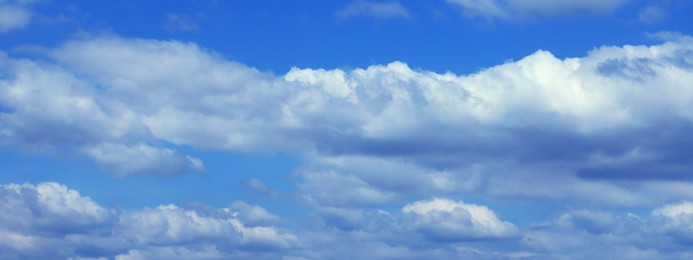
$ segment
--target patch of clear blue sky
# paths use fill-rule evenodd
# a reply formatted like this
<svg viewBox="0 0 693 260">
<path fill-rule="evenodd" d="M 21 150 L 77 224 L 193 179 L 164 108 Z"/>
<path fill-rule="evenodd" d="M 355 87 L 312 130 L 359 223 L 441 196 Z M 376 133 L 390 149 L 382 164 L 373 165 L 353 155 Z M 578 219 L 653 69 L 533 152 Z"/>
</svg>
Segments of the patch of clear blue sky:
<svg viewBox="0 0 693 260">
<path fill-rule="evenodd" d="M 351 1 L 271 1 L 267 0 L 249 1 L 145 1 L 123 0 L 118 1 L 91 1 L 49 2 L 37 4 L 37 10 L 43 16 L 27 29 L 4 35 L 0 45 L 5 50 L 21 45 L 29 44 L 53 46 L 79 34 L 97 34 L 108 32 L 123 36 L 194 42 L 227 58 L 264 70 L 282 74 L 294 66 L 316 68 L 356 68 L 398 60 L 408 63 L 411 67 L 442 72 L 468 73 L 512 59 L 517 60 L 540 49 L 548 50 L 560 57 L 581 56 L 596 46 L 651 43 L 644 33 L 663 30 L 676 31 L 689 34 L 693 33 L 687 13 L 688 8 L 668 10 L 668 18 L 658 23 L 649 24 L 638 22 L 637 17 L 644 1 L 635 1 L 619 9 L 613 14 L 584 14 L 561 18 L 539 19 L 517 23 L 498 21 L 470 20 L 461 16 L 456 8 L 441 1 L 400 1 L 411 12 L 410 18 L 380 19 L 358 16 L 339 20 L 334 13 Z M 193 31 L 166 30 L 164 24 L 168 15 L 175 15 L 197 25 L 197 29 Z M 65 19 L 54 18 L 62 15 Z"/>
<path fill-rule="evenodd" d="M 258 179 L 276 192 L 286 193 L 293 189 L 289 179 L 290 172 L 298 166 L 298 159 L 284 154 L 264 155 L 248 155 L 214 151 L 194 151 L 183 148 L 182 152 L 198 156 L 204 160 L 206 171 L 202 173 L 193 173 L 171 176 L 151 176 L 145 175 L 121 177 L 115 177 L 104 173 L 90 161 L 74 154 L 63 153 L 50 155 L 29 153 L 20 153 L 6 149 L 0 149 L 0 163 L 3 172 L 0 176 L 0 183 L 36 183 L 52 181 L 61 183 L 90 197 L 101 205 L 124 209 L 134 209 L 169 204 L 184 205 L 195 205 L 201 203 L 218 208 L 227 206 L 237 200 L 259 203 L 269 208 L 288 213 L 296 212 L 296 207 L 290 206 L 291 198 L 286 197 L 281 199 L 270 198 L 270 194 L 261 194 L 251 189 L 247 184 L 250 179 Z"/>
</svg>

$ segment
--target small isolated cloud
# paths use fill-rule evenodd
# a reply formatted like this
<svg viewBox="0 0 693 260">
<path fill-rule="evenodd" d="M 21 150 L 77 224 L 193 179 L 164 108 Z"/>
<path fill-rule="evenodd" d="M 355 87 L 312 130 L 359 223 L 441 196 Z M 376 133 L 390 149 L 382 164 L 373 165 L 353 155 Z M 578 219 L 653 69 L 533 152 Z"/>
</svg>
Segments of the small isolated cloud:
<svg viewBox="0 0 693 260">
<path fill-rule="evenodd" d="M 26 1 L 0 1 L 0 33 L 4 33 L 27 26 L 31 22 L 32 13 L 26 6 Z"/>
<path fill-rule="evenodd" d="M 199 27 L 193 18 L 185 14 L 181 14 L 167 13 L 165 18 L 163 22 L 163 27 L 168 31 L 175 32 L 173 31 L 188 32 L 192 32 L 196 31 Z"/>
<path fill-rule="evenodd" d="M 202 161 L 194 157 L 180 154 L 174 150 L 154 147 L 144 144 L 127 145 L 119 144 L 105 143 L 84 148 L 84 153 L 100 165 L 104 166 L 106 171 L 122 176 L 136 174 L 142 174 L 163 175 L 175 173 L 194 172 L 200 172 L 204 170 Z"/>
<path fill-rule="evenodd" d="M 251 205 L 243 201 L 238 201 L 231 204 L 228 208 L 229 210 L 237 212 L 238 218 L 246 224 L 252 226 L 257 226 L 274 222 L 279 220 L 280 218 L 270 213 L 262 207 L 255 205 Z"/>
<path fill-rule="evenodd" d="M 645 23 L 649 23 L 650 24 L 659 22 L 663 20 L 667 17 L 667 10 L 661 6 L 652 4 L 644 7 L 639 11 L 638 17 L 638 21 Z"/>
<path fill-rule="evenodd" d="M 385 2 L 361 0 L 356 0 L 337 11 L 336 14 L 337 18 L 342 19 L 359 16 L 369 17 L 379 19 L 386 19 L 403 18 L 407 19 L 411 17 L 410 12 L 403 5 L 396 1 Z"/>
<path fill-rule="evenodd" d="M 431 200 L 413 202 L 405 206 L 401 211 L 405 216 L 405 224 L 429 237 L 434 240 L 449 241 L 481 240 L 513 237 L 519 234 L 518 228 L 510 222 L 500 220 L 496 214 L 485 206 L 483 206 L 445 199 L 436 198 Z"/>
</svg>

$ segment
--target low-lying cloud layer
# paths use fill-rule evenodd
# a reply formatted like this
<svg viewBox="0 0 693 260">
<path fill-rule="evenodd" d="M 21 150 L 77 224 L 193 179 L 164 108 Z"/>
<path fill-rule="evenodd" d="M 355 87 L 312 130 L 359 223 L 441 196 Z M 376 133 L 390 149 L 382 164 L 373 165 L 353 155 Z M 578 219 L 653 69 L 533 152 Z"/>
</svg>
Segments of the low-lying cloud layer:
<svg viewBox="0 0 693 260">
<path fill-rule="evenodd" d="M 78 192 L 58 183 L 41 183 L 35 186 L 28 184 L 10 184 L 1 186 L 2 199 L 0 207 L 5 213 L 0 216 L 0 244 L 2 258 L 35 258 L 60 257 L 134 259 L 164 258 L 171 259 L 204 259 L 301 257 L 340 258 L 348 256 L 413 258 L 426 256 L 453 257 L 509 258 L 566 256 L 575 258 L 614 256 L 630 258 L 674 257 L 692 257 L 686 248 L 691 244 L 690 224 L 693 219 L 693 201 L 669 204 L 653 209 L 650 215 L 618 214 L 600 211 L 582 210 L 567 211 L 552 221 L 533 225 L 520 229 L 511 223 L 500 219 L 497 214 L 485 206 L 439 198 L 417 201 L 404 205 L 400 212 L 321 209 L 325 223 L 292 232 L 274 227 L 279 219 L 262 208 L 239 201 L 227 208 L 202 210 L 183 209 L 175 205 L 162 205 L 157 207 L 126 211 L 104 208 Z M 495 251 L 494 246 L 506 246 L 505 251 Z M 255 224 L 250 219 L 261 220 Z M 353 248 L 370 249 L 365 251 Z"/>
<path fill-rule="evenodd" d="M 0 217 L 0 246 L 3 250 L 0 256 L 5 259 L 20 258 L 50 258 L 75 256 L 86 257 L 115 257 L 119 259 L 164 258 L 222 258 L 232 256 L 241 257 L 242 253 L 281 250 L 295 246 L 297 239 L 293 234 L 278 230 L 270 226 L 248 226 L 240 221 L 249 212 L 225 208 L 214 211 L 204 212 L 183 209 L 173 205 L 165 205 L 133 211 L 118 211 L 102 207 L 78 192 L 58 183 L 41 183 L 35 186 L 28 184 L 11 184 L 0 187 L 2 198 L 0 205 L 3 213 Z"/>
</svg>

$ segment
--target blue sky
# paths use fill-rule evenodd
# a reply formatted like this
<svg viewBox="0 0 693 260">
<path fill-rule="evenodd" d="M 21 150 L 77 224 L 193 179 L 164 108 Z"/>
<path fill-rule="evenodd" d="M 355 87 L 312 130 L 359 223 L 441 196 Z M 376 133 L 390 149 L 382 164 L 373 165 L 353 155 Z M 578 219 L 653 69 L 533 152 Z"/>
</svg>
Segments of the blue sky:
<svg viewBox="0 0 693 260">
<path fill-rule="evenodd" d="M 690 16 L 693 4 L 684 0 L 564 0 L 306 1 L 94 1 L 0 0 L 0 213 L 0 258 L 137 259 L 405 259 L 436 258 L 526 259 L 577 258 L 676 259 L 693 257 L 693 188 L 690 132 L 693 126 L 693 34 Z"/>
</svg>

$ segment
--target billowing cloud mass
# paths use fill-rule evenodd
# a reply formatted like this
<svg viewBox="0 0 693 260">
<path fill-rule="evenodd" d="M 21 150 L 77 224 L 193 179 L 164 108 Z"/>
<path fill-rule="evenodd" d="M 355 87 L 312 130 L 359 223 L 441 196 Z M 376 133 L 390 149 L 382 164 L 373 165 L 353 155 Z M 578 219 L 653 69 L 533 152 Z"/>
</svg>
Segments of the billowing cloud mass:
<svg viewBox="0 0 693 260">
<path fill-rule="evenodd" d="M 78 192 L 58 183 L 41 183 L 35 186 L 30 184 L 10 184 L 0 187 L 2 193 L 0 223 L 0 246 L 3 250 L 0 257 L 7 259 L 84 257 L 82 258 L 114 257 L 118 259 L 169 258 L 179 259 L 200 258 L 218 258 L 241 257 L 245 254 L 261 251 L 267 252 L 294 247 L 298 241 L 295 235 L 267 226 L 260 225 L 254 226 L 244 224 L 239 218 L 256 218 L 246 210 L 238 211 L 228 208 L 207 212 L 199 212 L 192 210 L 186 210 L 174 205 L 162 205 L 158 207 L 124 212 L 102 207 Z M 244 202 L 238 202 L 259 212 L 267 213 L 262 207 L 249 205 Z"/>
<path fill-rule="evenodd" d="M 203 211 L 172 205 L 122 211 L 106 208 L 62 185 L 54 183 L 3 185 L 1 207 L 26 209 L 15 214 L 2 214 L 3 255 L 9 258 L 39 258 L 47 255 L 132 258 L 232 258 L 263 257 L 348 258 L 367 257 L 398 258 L 435 257 L 440 258 L 595 257 L 624 256 L 632 258 L 690 257 L 691 192 L 693 108 L 693 38 L 677 35 L 656 46 L 600 46 L 582 57 L 558 58 L 543 49 L 522 58 L 465 75 L 431 72 L 399 62 L 354 69 L 293 68 L 283 75 L 264 72 L 228 59 L 191 43 L 112 37 L 78 38 L 39 54 L 40 59 L 0 55 L 0 147 L 46 154 L 66 153 L 90 159 L 109 173 L 120 177 L 137 174 L 165 175 L 204 171 L 204 160 L 185 153 L 191 149 L 248 153 L 286 152 L 302 159 L 301 165 L 290 174 L 295 188 L 286 199 L 308 209 L 308 223 L 295 230 L 280 229 L 282 218 L 260 207 L 237 201 L 226 208 Z M 502 203 L 524 205 L 526 212 L 508 217 Z M 248 185 L 267 194 L 280 194 L 253 178 Z M 553 214 L 540 223 L 526 223 L 526 215 L 548 213 Z M 611 10 L 623 2 L 602 0 L 595 10 Z M 527 7 L 543 1 L 516 1 Z M 547 209 L 553 203 L 566 206 Z"/>
<path fill-rule="evenodd" d="M 569 169 L 586 178 L 637 178 L 682 179 L 690 166 L 685 159 L 689 145 L 684 137 L 691 126 L 693 93 L 686 85 L 693 77 L 691 40 L 687 36 L 656 46 L 601 47 L 582 58 L 559 59 L 546 51 L 539 51 L 521 60 L 492 67 L 470 75 L 441 74 L 413 69 L 400 62 L 349 71 L 294 68 L 285 75 L 276 76 L 221 58 L 192 44 L 107 37 L 73 41 L 49 52 L 55 63 L 51 64 L 7 57 L 1 61 L 5 72 L 0 85 L 2 107 L 0 143 L 26 150 L 68 149 L 83 154 L 119 174 L 182 172 L 203 170 L 203 161 L 180 153 L 172 145 L 188 145 L 195 148 L 250 152 L 277 151 L 324 156 L 376 156 L 387 160 L 401 158 L 423 167 L 440 170 L 479 165 L 500 159 L 507 164 L 521 163 L 526 166 Z M 164 161 L 169 162 L 166 169 L 152 169 Z M 667 126 L 667 134 L 659 131 Z"/>
</svg>

